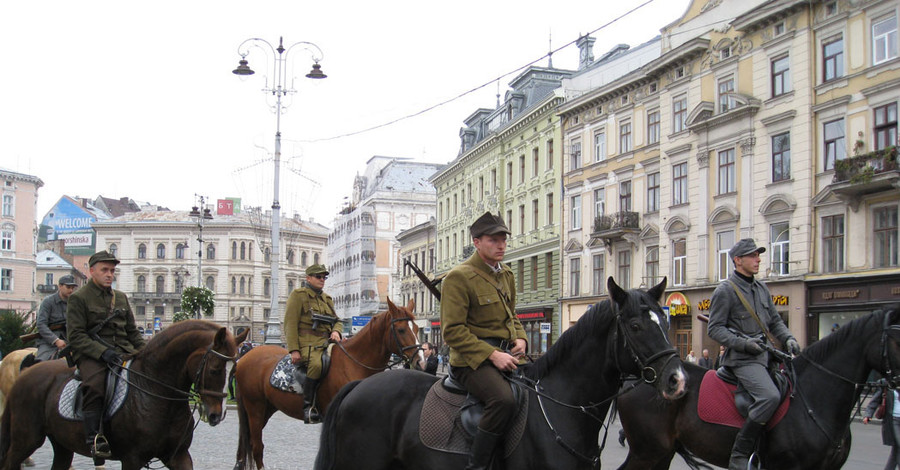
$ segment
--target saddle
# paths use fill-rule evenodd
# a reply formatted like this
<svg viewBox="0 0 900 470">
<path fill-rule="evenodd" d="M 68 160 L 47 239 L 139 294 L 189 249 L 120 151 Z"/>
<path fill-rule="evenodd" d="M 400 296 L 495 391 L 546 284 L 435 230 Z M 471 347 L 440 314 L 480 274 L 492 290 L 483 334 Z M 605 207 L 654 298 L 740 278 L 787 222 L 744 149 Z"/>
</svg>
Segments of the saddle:
<svg viewBox="0 0 900 470">
<path fill-rule="evenodd" d="M 103 418 L 108 420 L 121 409 L 129 390 L 128 381 L 129 369 L 133 361 L 129 360 L 116 374 L 112 371 L 107 372 L 106 388 Z M 76 375 L 71 378 L 65 385 L 60 395 L 58 406 L 58 412 L 62 418 L 72 421 L 83 421 L 82 404 L 81 379 L 76 370 Z"/>
<path fill-rule="evenodd" d="M 468 454 L 474 436 L 477 432 L 477 426 L 483 414 L 483 403 L 465 390 L 461 384 L 448 375 L 445 379 L 436 381 L 426 394 L 420 417 L 419 428 L 420 439 L 425 446 L 434 450 L 458 454 Z M 519 405 L 517 415 L 513 418 L 510 428 L 503 439 L 503 456 L 507 457 L 512 454 L 524 432 L 528 410 L 528 401 L 518 384 L 509 383 Z"/>
<path fill-rule="evenodd" d="M 290 354 L 286 354 L 275 366 L 270 376 L 270 385 L 279 390 L 286 392 L 303 395 L 303 384 L 306 378 L 306 366 L 297 367 L 292 363 Z M 330 343 L 324 352 L 322 358 L 322 379 L 326 376 L 330 368 L 330 357 L 334 343 Z"/>
<path fill-rule="evenodd" d="M 718 371 L 708 370 L 702 380 L 698 397 L 698 417 L 705 422 L 739 428 L 742 427 L 747 417 L 750 406 L 754 401 L 747 390 L 740 384 L 729 367 L 721 367 Z M 787 412 L 791 401 L 789 397 L 792 390 L 792 385 L 785 374 L 775 372 L 772 376 L 781 396 L 781 402 L 775 413 L 767 424 L 767 429 L 771 429 L 780 422 Z"/>
</svg>

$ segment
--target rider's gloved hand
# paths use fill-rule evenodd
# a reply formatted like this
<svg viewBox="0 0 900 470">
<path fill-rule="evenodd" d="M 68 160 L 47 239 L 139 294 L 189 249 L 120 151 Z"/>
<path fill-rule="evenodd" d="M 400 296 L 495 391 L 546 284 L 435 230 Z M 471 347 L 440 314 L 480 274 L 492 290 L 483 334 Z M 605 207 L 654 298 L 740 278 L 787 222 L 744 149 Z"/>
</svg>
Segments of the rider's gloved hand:
<svg viewBox="0 0 900 470">
<path fill-rule="evenodd" d="M 764 350 L 762 340 L 753 338 L 755 339 L 746 339 L 738 348 L 739 349 L 746 354 L 757 355 L 761 354 Z"/>
<path fill-rule="evenodd" d="M 801 348 L 798 342 L 793 338 L 789 338 L 785 344 L 787 352 L 793 356 L 798 356 L 801 352 Z"/>
<path fill-rule="evenodd" d="M 122 365 L 123 361 L 121 356 L 116 352 L 112 349 L 106 349 L 101 355 L 101 360 L 109 364 L 118 366 Z"/>
</svg>

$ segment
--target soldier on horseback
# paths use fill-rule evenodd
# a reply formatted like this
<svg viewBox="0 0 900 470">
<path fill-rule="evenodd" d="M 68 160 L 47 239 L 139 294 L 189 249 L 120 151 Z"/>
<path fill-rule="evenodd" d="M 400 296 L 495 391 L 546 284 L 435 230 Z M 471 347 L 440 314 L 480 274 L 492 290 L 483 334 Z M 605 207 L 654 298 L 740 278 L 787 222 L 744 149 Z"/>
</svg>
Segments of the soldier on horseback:
<svg viewBox="0 0 900 470">
<path fill-rule="evenodd" d="M 290 295 L 286 306 L 284 322 L 284 331 L 292 362 L 297 367 L 306 367 L 306 379 L 303 385 L 304 409 L 304 423 L 319 423 L 319 413 L 314 409 L 315 396 L 322 374 L 322 356 L 329 339 L 333 341 L 341 341 L 343 326 L 336 314 L 332 298 L 322 290 L 329 273 L 324 265 L 314 264 L 306 269 L 306 286 L 294 290 Z"/>
<path fill-rule="evenodd" d="M 47 360 L 56 359 L 59 353 L 66 345 L 66 313 L 68 299 L 77 287 L 77 283 L 73 275 L 64 275 L 59 278 L 58 285 L 58 291 L 44 299 L 40 306 L 36 322 L 39 335 L 34 344 L 39 349 L 35 354 L 37 360 Z"/>
<path fill-rule="evenodd" d="M 761 433 L 779 405 L 781 396 L 768 371 L 769 355 L 764 348 L 770 334 L 776 337 L 790 354 L 800 354 L 800 346 L 777 312 L 768 288 L 753 276 L 759 272 L 760 254 L 766 251 L 766 247 L 758 247 L 753 239 L 747 238 L 741 240 L 728 252 L 736 268 L 729 278 L 718 285 L 712 296 L 709 313 L 708 333 L 710 337 L 726 347 L 723 365 L 730 368 L 755 401 L 749 408 L 748 418 L 735 439 L 729 463 L 729 470 L 745 470 Z"/>
<path fill-rule="evenodd" d="M 123 364 L 122 354 L 136 354 L 146 344 L 135 324 L 135 319 L 125 293 L 111 288 L 119 262 L 114 255 L 106 251 L 99 251 L 89 258 L 91 280 L 69 297 L 67 313 L 67 331 L 73 358 L 80 372 L 82 383 L 83 413 L 86 441 L 95 460 L 110 458 L 111 454 L 108 442 L 101 431 L 105 393 L 105 388 L 108 366 L 119 367 Z"/>
</svg>

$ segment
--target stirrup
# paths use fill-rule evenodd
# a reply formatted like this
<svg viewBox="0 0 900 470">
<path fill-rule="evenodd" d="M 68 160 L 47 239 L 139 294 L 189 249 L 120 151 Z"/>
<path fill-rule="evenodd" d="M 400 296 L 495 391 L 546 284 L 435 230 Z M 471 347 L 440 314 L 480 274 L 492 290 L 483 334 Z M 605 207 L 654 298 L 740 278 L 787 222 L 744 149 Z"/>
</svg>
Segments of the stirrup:
<svg viewBox="0 0 900 470">
<path fill-rule="evenodd" d="M 108 441 L 103 434 L 97 434 L 94 438 L 93 443 L 91 447 L 91 452 L 92 458 L 97 459 L 107 459 L 112 457 L 110 446 Z"/>
</svg>

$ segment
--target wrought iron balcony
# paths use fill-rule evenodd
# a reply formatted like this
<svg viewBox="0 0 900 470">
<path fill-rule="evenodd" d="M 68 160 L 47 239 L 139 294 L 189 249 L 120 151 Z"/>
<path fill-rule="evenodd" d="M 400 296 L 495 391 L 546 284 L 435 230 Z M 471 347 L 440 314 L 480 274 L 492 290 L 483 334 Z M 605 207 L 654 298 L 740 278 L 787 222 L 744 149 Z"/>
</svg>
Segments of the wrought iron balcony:
<svg viewBox="0 0 900 470">
<path fill-rule="evenodd" d="M 53 284 L 41 284 L 36 286 L 39 293 L 49 293 L 51 294 L 57 292 L 58 288 L 58 286 Z"/>
<path fill-rule="evenodd" d="M 831 187 L 833 193 L 850 204 L 851 208 L 855 211 L 862 197 L 879 192 L 894 190 L 900 188 L 900 169 L 898 169 L 898 153 L 896 145 L 885 149 L 874 151 L 835 162 L 835 172 Z"/>
<path fill-rule="evenodd" d="M 640 233 L 639 214 L 636 212 L 618 212 L 613 214 L 599 216 L 595 218 L 593 229 L 591 237 L 601 239 L 607 244 L 624 239 L 626 235 Z"/>
</svg>

